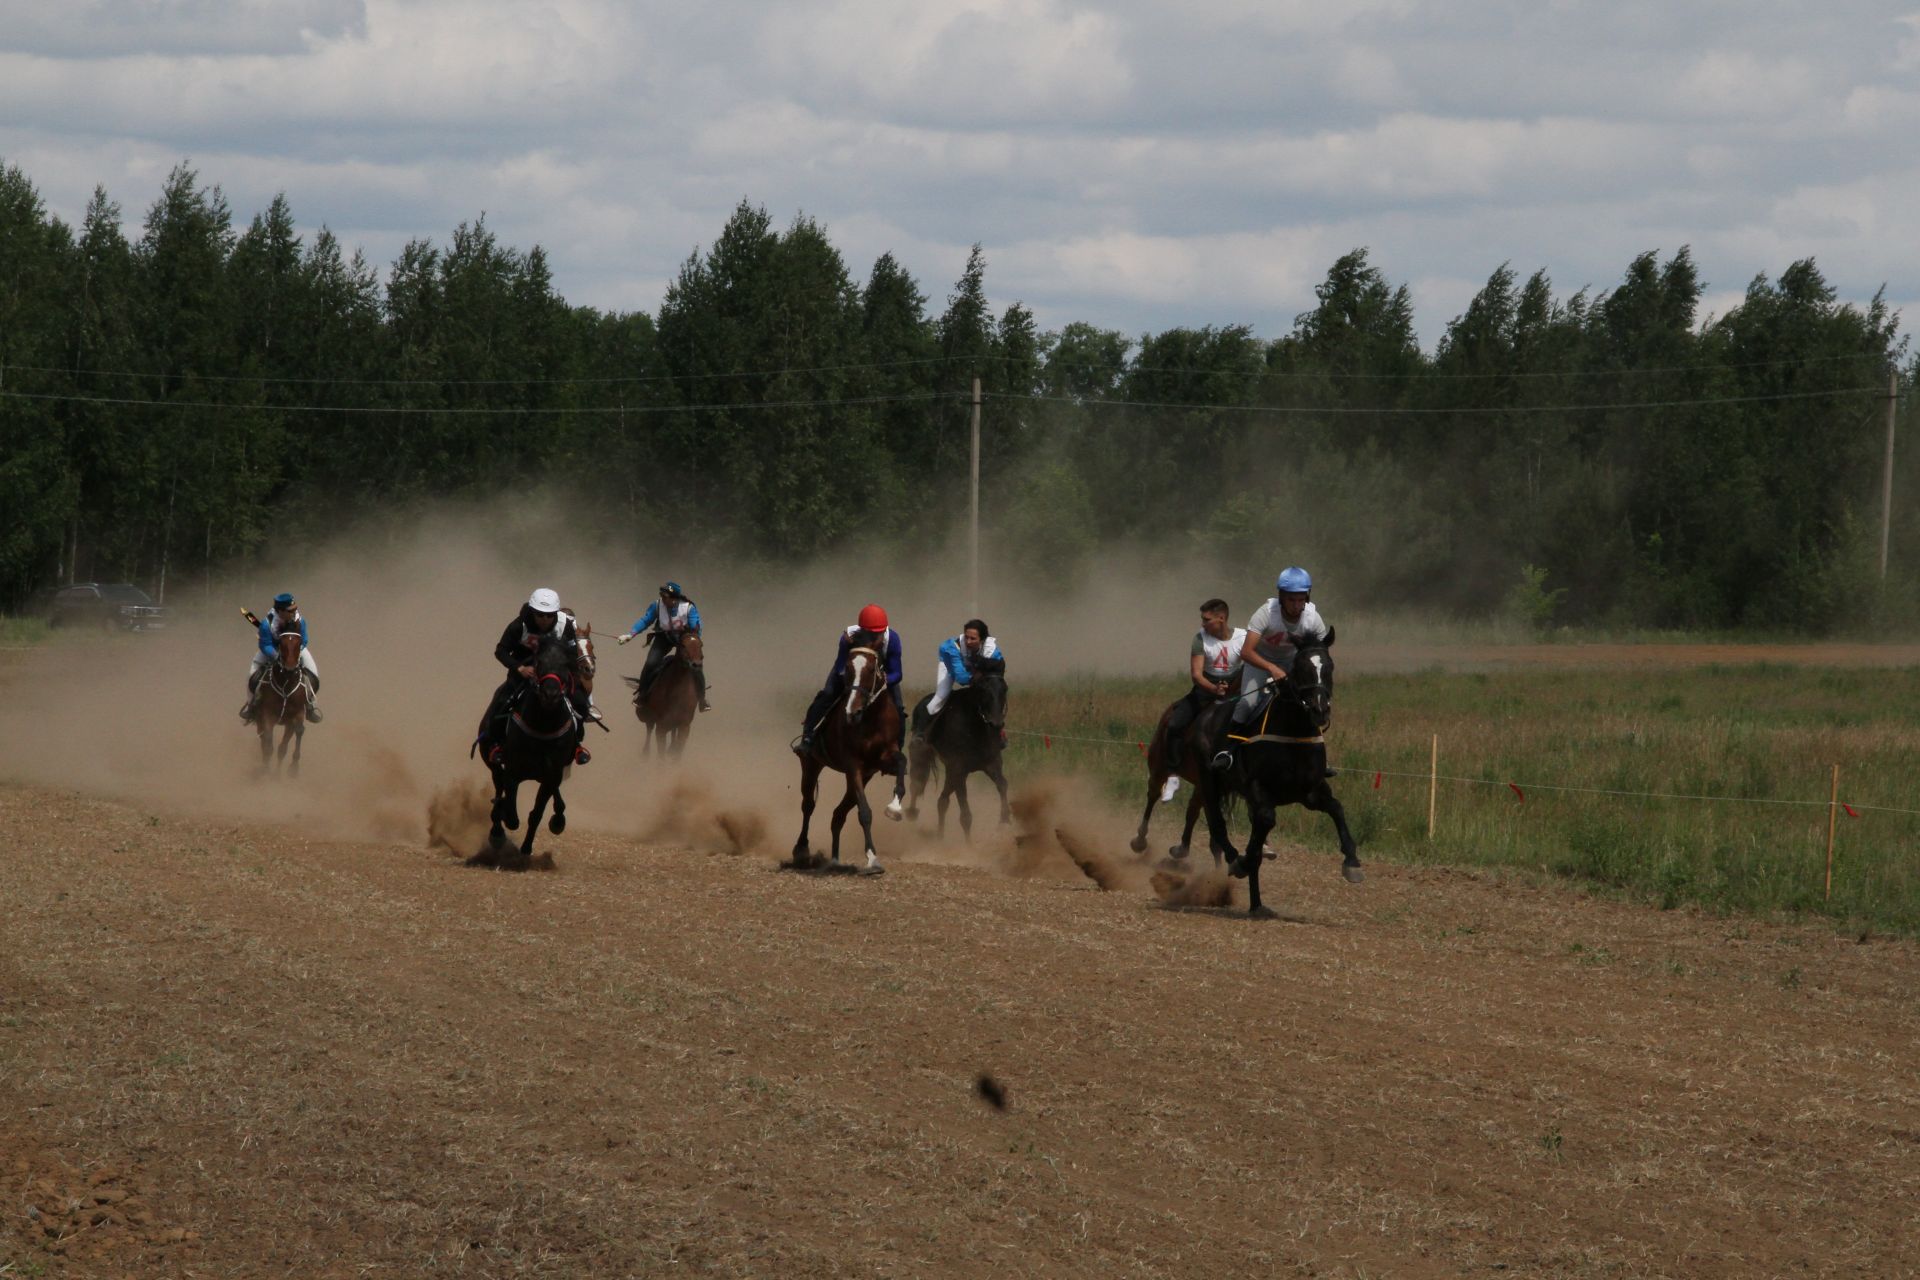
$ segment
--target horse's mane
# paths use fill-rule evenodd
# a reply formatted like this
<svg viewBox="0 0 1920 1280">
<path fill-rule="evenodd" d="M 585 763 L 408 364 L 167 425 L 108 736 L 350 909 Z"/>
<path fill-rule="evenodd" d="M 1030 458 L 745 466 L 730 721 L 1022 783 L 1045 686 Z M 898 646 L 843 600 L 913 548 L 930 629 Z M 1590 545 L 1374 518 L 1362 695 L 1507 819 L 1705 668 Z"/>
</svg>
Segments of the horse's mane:
<svg viewBox="0 0 1920 1280">
<path fill-rule="evenodd" d="M 553 630 L 538 637 L 534 664 L 536 675 L 563 674 L 571 670 L 574 658 L 561 636 L 560 629 L 557 625 Z"/>
</svg>

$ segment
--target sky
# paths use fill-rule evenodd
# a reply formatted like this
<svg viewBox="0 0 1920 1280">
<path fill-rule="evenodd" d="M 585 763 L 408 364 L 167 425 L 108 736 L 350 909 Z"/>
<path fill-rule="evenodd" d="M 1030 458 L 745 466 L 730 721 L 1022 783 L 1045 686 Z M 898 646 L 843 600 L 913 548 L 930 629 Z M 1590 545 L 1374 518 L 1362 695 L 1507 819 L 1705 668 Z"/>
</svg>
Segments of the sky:
<svg viewBox="0 0 1920 1280">
<path fill-rule="evenodd" d="M 609 311 L 653 311 L 688 254 L 705 250 L 744 198 L 784 226 L 801 214 L 822 223 L 857 282 L 889 251 L 913 274 L 937 315 L 977 242 L 993 307 L 1022 302 L 1046 330 L 1077 320 L 1135 336 L 1180 325 L 1245 324 L 1267 338 L 1286 333 L 1337 256 L 1362 245 L 1391 282 L 1408 285 L 1428 350 L 1497 267 L 1546 272 L 1559 296 L 1613 286 L 1637 253 L 1692 247 L 1712 313 L 1728 310 L 1754 278 L 1812 256 L 1843 299 L 1864 303 L 1879 289 L 1910 318 L 1920 297 L 1920 146 L 1920 10 L 1868 0 L 1602 0 L 780 0 L 526 0 L 0 0 L 0 162 L 23 170 L 53 214 L 77 223 L 96 185 L 107 190 L 135 237 L 168 172 L 183 162 L 225 193 L 240 226 L 284 192 L 305 235 L 327 226 L 384 274 L 409 239 L 446 243 L 454 227 L 482 215 L 503 245 L 544 248 L 565 299 Z"/>
</svg>

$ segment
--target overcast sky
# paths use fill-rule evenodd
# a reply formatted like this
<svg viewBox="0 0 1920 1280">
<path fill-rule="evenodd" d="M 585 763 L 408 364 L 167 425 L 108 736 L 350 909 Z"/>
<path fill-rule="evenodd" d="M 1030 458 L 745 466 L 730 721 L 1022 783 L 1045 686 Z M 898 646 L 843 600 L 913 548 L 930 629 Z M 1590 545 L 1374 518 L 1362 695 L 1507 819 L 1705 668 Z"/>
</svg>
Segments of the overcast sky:
<svg viewBox="0 0 1920 1280">
<path fill-rule="evenodd" d="M 743 196 L 784 225 L 800 212 L 822 221 L 858 282 L 885 250 L 902 260 L 939 312 L 973 241 L 984 245 L 993 306 L 1023 301 L 1047 329 L 1078 319 L 1135 335 L 1181 324 L 1246 323 L 1267 337 L 1285 333 L 1336 256 L 1363 244 L 1390 279 L 1410 285 L 1427 347 L 1497 266 L 1547 270 L 1559 294 L 1614 285 L 1636 252 L 1692 245 L 1714 311 L 1732 305 L 1752 278 L 1812 255 L 1843 297 L 1864 302 L 1879 286 L 1911 317 L 1920 293 L 1920 10 L 1871 1 L 1613 0 L 785 0 L 773 3 L 589 0 L 0 0 L 0 160 L 24 170 L 55 215 L 76 222 L 96 184 L 108 189 L 136 233 L 168 170 L 184 160 L 227 195 L 239 226 L 284 191 L 304 233 L 326 224 L 382 272 L 409 238 L 445 243 L 454 225 L 483 213 L 504 244 L 545 247 L 565 298 L 609 310 L 653 310 L 687 254 L 710 243 Z"/>
</svg>

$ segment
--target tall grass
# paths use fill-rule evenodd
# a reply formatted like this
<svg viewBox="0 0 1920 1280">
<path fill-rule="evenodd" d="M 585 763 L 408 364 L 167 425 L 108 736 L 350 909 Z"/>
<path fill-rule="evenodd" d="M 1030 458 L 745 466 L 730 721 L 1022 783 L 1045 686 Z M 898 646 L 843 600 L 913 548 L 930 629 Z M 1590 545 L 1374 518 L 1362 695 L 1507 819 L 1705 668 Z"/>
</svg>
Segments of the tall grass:
<svg viewBox="0 0 1920 1280">
<path fill-rule="evenodd" d="M 1330 760 L 1343 770 L 1335 784 L 1366 857 L 1407 862 L 1514 867 L 1572 878 L 1667 907 L 1690 903 L 1722 911 L 1810 913 L 1888 932 L 1920 935 L 1920 780 L 1912 769 L 1920 746 L 1920 669 L 1824 671 L 1756 665 L 1638 672 L 1571 671 L 1361 676 L 1343 679 L 1328 740 Z M 1115 802 L 1135 811 L 1144 799 L 1144 761 L 1136 746 L 1180 689 L 1177 681 L 1086 680 L 1015 689 L 1009 727 L 1056 734 L 1049 750 L 1037 738 L 1013 738 L 1009 769 L 1053 766 L 1095 777 Z M 1285 809 L 1275 836 L 1332 852 L 1334 835 L 1324 815 Z M 1824 892 L 1830 769 L 1840 768 L 1840 798 L 1860 815 L 1839 812 L 1831 899 Z M 1436 834 L 1427 835 L 1428 762 L 1435 734 L 1440 756 Z M 1156 811 L 1157 842 L 1176 836 L 1181 804 Z"/>
<path fill-rule="evenodd" d="M 33 617 L 0 615 L 0 648 L 28 647 L 45 643 L 51 637 L 51 631 L 44 617 Z"/>
</svg>

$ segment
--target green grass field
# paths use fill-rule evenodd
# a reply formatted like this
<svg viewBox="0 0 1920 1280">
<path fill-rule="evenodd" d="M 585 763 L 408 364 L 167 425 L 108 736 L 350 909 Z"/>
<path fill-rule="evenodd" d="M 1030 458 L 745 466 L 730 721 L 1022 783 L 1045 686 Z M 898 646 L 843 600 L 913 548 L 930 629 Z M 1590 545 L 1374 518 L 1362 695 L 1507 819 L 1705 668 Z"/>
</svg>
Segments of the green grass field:
<svg viewBox="0 0 1920 1280">
<path fill-rule="evenodd" d="M 0 615 L 0 647 L 8 648 L 33 646 L 44 643 L 50 638 L 51 630 L 44 618 L 34 617 Z"/>
<path fill-rule="evenodd" d="M 1818 913 L 1852 929 L 1920 935 L 1920 781 L 1912 770 L 1920 740 L 1920 669 L 1820 671 L 1759 665 L 1645 672 L 1535 671 L 1493 675 L 1438 673 L 1346 677 L 1339 686 L 1329 741 L 1330 760 L 1343 771 L 1334 782 L 1365 860 L 1499 867 L 1561 876 L 1666 907 L 1690 903 L 1730 913 Z M 1052 748 L 1024 735 L 1011 739 L 1009 772 L 1051 767 L 1087 776 L 1118 806 L 1134 814 L 1144 799 L 1145 761 L 1136 747 L 1180 689 L 1175 681 L 1087 680 L 1015 689 L 1008 727 L 1054 733 Z M 1282 810 L 1274 838 L 1327 852 L 1330 875 L 1338 854 L 1328 818 L 1293 807 Z M 1831 900 L 1825 890 L 1831 768 L 1840 769 L 1839 798 L 1859 815 L 1838 811 Z M 1153 840 L 1162 848 L 1176 840 L 1185 795 L 1155 813 Z M 1433 735 L 1440 737 L 1437 827 L 1427 838 L 1428 778 Z"/>
</svg>

